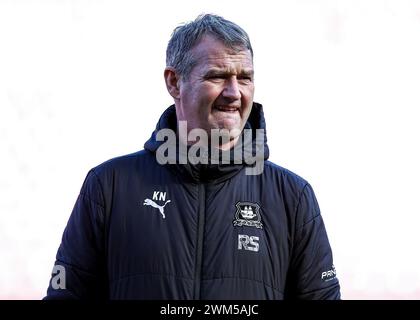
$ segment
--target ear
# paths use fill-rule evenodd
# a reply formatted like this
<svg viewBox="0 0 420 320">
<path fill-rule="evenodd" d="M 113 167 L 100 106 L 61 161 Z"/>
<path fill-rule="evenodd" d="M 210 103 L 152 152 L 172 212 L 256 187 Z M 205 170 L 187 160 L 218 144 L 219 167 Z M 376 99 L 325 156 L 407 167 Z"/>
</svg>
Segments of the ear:
<svg viewBox="0 0 420 320">
<path fill-rule="evenodd" d="M 167 89 L 170 95 L 176 100 L 178 100 L 180 96 L 180 92 L 179 87 L 180 78 L 178 74 L 176 72 L 174 68 L 170 67 L 166 67 L 164 72 L 164 76 Z"/>
</svg>

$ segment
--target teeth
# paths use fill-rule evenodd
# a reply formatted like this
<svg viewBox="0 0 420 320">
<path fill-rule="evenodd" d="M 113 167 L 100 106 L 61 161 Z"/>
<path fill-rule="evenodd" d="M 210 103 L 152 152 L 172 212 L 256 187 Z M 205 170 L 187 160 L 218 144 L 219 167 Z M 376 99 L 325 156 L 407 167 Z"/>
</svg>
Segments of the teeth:
<svg viewBox="0 0 420 320">
<path fill-rule="evenodd" d="M 222 111 L 226 111 L 230 112 L 237 111 L 237 108 L 221 107 L 215 107 L 219 110 Z"/>
</svg>

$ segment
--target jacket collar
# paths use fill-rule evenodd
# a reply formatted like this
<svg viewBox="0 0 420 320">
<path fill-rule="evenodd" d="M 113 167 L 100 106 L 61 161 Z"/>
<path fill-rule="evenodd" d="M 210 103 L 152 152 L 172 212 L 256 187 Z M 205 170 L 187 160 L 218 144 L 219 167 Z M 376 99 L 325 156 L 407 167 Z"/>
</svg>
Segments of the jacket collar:
<svg viewBox="0 0 420 320">
<path fill-rule="evenodd" d="M 216 161 L 208 161 L 208 164 L 192 164 L 188 161 L 183 164 L 179 159 L 183 149 L 179 148 L 179 144 L 177 140 L 176 145 L 176 157 L 169 164 L 165 164 L 172 170 L 183 178 L 195 183 L 216 183 L 224 181 L 232 177 L 245 167 L 250 165 L 250 160 L 253 155 L 248 152 L 244 152 L 246 143 L 241 151 L 241 160 L 238 164 L 238 161 L 227 163 L 222 163 L 222 157 L 220 154 L 218 163 L 213 163 Z M 264 129 L 263 154 L 263 160 L 267 160 L 269 156 L 269 149 L 267 144 L 266 127 L 262 105 L 254 102 L 252 108 L 250 115 L 245 125 L 245 129 L 252 129 L 252 139 L 248 144 L 248 150 L 252 150 L 254 155 L 257 146 L 256 137 L 256 129 Z M 177 132 L 177 122 L 175 105 L 170 105 L 161 116 L 151 136 L 144 146 L 145 149 L 155 154 L 158 149 L 166 141 L 157 141 L 157 135 L 158 131 L 164 129 L 169 129 Z M 233 149 L 226 151 L 230 153 L 230 159 L 233 159 Z"/>
</svg>

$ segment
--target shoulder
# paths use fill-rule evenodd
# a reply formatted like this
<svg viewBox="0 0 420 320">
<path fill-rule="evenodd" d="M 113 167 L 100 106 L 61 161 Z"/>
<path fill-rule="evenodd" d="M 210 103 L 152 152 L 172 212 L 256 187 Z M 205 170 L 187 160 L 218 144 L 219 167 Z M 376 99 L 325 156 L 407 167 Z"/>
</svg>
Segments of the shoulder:
<svg viewBox="0 0 420 320">
<path fill-rule="evenodd" d="M 149 152 L 145 150 L 141 150 L 134 153 L 124 155 L 112 158 L 90 169 L 84 184 L 95 185 L 95 187 L 99 187 L 103 190 L 112 185 L 117 181 L 128 181 L 132 177 L 151 170 L 156 162 L 153 155 Z"/>
<path fill-rule="evenodd" d="M 283 197 L 286 201 L 293 204 L 294 211 L 296 215 L 295 222 L 297 226 L 302 226 L 320 216 L 320 211 L 318 202 L 313 189 L 309 182 L 303 178 L 289 170 L 270 162 L 267 166 L 267 173 L 271 171 L 273 172 L 270 174 L 279 176 L 280 189 Z"/>
<path fill-rule="evenodd" d="M 132 169 L 150 162 L 152 156 L 147 150 L 141 150 L 136 152 L 112 158 L 98 165 L 91 169 L 91 173 L 92 172 L 99 177 L 106 175 L 113 174 L 124 174 L 124 172 L 130 172 Z"/>
<path fill-rule="evenodd" d="M 308 185 L 309 185 L 308 181 L 290 170 L 276 164 L 270 161 L 265 161 L 264 171 L 263 175 L 266 180 L 275 180 L 272 182 L 276 182 L 286 187 L 295 191 L 300 192 Z"/>
<path fill-rule="evenodd" d="M 112 158 L 90 169 L 86 177 L 80 192 L 104 206 L 109 198 L 113 195 L 115 187 L 127 185 L 133 179 L 139 179 L 146 173 L 154 170 L 152 169 L 155 163 L 154 157 L 150 152 L 143 150 L 137 152 Z"/>
<path fill-rule="evenodd" d="M 318 211 L 315 196 L 311 186 L 308 181 L 297 174 L 285 168 L 266 160 L 263 176 L 264 177 L 262 183 L 266 186 L 265 189 L 273 199 L 280 198 L 285 207 L 289 209 L 289 213 L 293 215 L 293 220 L 300 225 L 309 220 L 318 214 Z M 299 211 L 305 212 L 305 217 L 296 217 Z"/>
</svg>

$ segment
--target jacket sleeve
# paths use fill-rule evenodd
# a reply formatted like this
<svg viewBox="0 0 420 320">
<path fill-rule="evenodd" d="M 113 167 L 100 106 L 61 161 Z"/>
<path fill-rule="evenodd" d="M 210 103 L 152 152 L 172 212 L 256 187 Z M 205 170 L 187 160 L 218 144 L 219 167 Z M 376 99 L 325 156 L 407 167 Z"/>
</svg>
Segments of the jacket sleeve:
<svg viewBox="0 0 420 320">
<path fill-rule="evenodd" d="M 45 300 L 54 299 L 99 299 L 107 297 L 107 286 L 104 229 L 104 201 L 100 181 L 92 169 L 88 174 L 84 182 L 62 237 L 62 241 L 57 252 L 55 264 Z"/>
<path fill-rule="evenodd" d="M 333 258 L 331 249 L 325 227 L 315 195 L 311 186 L 307 184 L 302 191 L 299 200 L 296 210 L 296 215 L 295 230 L 291 258 L 286 286 L 286 298 L 320 300 L 326 299 L 331 300 L 338 300 L 341 298 L 340 293 L 340 287 L 333 262 Z"/>
</svg>

